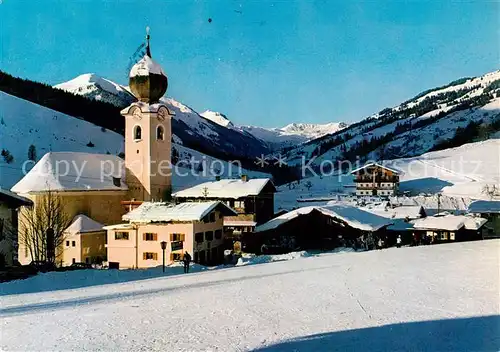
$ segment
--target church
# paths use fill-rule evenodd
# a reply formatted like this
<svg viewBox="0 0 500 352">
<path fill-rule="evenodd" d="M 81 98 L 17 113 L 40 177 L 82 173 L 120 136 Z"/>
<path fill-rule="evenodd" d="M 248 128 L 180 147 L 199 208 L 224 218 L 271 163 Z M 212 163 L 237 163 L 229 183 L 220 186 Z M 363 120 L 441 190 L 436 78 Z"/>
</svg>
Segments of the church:
<svg viewBox="0 0 500 352">
<path fill-rule="evenodd" d="M 12 191 L 33 201 L 35 208 L 49 194 L 55 194 L 63 204 L 65 215 L 71 220 L 82 214 L 96 222 L 105 225 L 120 223 L 124 214 L 142 202 L 159 201 L 169 198 L 172 190 L 171 159 L 171 112 L 166 105 L 160 102 L 160 98 L 166 93 L 168 86 L 168 78 L 159 64 L 153 60 L 150 47 L 150 37 L 148 32 L 147 38 L 146 53 L 131 69 L 129 76 L 129 87 L 137 101 L 121 111 L 125 121 L 125 160 L 113 155 L 72 152 L 50 152 L 44 155 L 30 171 L 13 187 Z M 22 239 L 19 237 L 18 259 L 21 264 L 29 264 L 32 259 Z M 23 233 L 20 220 L 19 236 Z"/>
</svg>

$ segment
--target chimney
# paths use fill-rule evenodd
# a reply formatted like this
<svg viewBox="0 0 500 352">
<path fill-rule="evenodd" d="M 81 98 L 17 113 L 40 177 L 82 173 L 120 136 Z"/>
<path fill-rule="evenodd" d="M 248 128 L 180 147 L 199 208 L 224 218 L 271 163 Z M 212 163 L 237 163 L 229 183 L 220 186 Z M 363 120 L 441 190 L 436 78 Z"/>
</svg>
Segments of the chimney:
<svg viewBox="0 0 500 352">
<path fill-rule="evenodd" d="M 241 179 L 243 182 L 247 182 L 248 180 L 248 175 L 244 174 L 241 175 Z"/>
<path fill-rule="evenodd" d="M 216 175 L 215 177 L 215 181 L 220 181 L 221 179 L 220 175 Z"/>
</svg>

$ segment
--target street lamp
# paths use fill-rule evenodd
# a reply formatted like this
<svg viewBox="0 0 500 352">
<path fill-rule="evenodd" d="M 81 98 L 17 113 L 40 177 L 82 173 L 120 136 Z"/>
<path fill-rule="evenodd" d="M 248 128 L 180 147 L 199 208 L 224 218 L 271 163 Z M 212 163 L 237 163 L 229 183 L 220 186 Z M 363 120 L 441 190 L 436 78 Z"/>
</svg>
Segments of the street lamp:
<svg viewBox="0 0 500 352">
<path fill-rule="evenodd" d="M 163 272 L 165 272 L 165 251 L 167 244 L 167 242 L 165 241 L 160 242 L 163 253 Z"/>
</svg>

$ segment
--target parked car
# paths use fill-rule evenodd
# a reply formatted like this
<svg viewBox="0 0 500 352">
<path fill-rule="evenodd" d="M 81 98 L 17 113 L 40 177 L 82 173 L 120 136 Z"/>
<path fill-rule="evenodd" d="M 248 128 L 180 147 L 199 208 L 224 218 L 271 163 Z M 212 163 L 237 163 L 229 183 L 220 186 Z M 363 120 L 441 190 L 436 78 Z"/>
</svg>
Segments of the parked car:
<svg viewBox="0 0 500 352">
<path fill-rule="evenodd" d="M 91 269 L 93 268 L 91 264 L 86 263 L 82 262 L 74 262 L 76 263 L 72 263 L 70 267 L 74 269 Z"/>
<path fill-rule="evenodd" d="M 43 261 L 32 261 L 29 265 L 34 268 L 38 271 L 41 272 L 46 272 L 55 270 L 56 268 L 55 264 L 51 262 Z"/>
</svg>

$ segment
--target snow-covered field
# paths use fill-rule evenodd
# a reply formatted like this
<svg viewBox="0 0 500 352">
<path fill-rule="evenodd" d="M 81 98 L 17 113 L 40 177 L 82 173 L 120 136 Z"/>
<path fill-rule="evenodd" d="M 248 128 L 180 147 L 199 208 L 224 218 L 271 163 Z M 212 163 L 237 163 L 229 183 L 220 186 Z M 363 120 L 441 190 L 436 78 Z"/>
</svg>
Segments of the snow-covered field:
<svg viewBox="0 0 500 352">
<path fill-rule="evenodd" d="M 372 351 L 405 350 L 446 351 L 495 351 L 500 349 L 500 311 L 498 303 L 499 284 L 498 269 L 500 240 L 483 241 L 354 253 L 327 254 L 267 264 L 253 265 L 164 277 L 157 270 L 154 278 L 139 277 L 138 272 L 102 272 L 107 275 L 121 276 L 120 283 L 104 285 L 102 281 L 93 281 L 93 271 L 46 274 L 46 281 L 36 277 L 22 281 L 0 284 L 1 349 L 7 351 L 20 350 L 67 351 L 71 350 L 228 351 L 293 351 L 338 350 L 345 351 L 368 350 Z M 66 283 L 75 289 L 62 289 Z M 43 292 L 33 293 L 33 287 Z"/>
<path fill-rule="evenodd" d="M 439 192 L 443 195 L 444 209 L 452 209 L 456 208 L 452 203 L 460 204 L 465 206 L 456 209 L 464 209 L 474 199 L 489 199 L 489 195 L 483 192 L 485 187 L 496 185 L 500 189 L 500 139 L 494 138 L 480 142 L 465 144 L 459 147 L 426 153 L 417 157 L 389 160 L 382 163 L 401 171 L 400 182 L 400 191 L 408 194 L 425 207 L 437 208 L 437 200 L 431 200 L 431 204 L 420 195 L 434 195 Z M 275 210 L 292 209 L 300 206 L 326 204 L 329 200 L 333 200 L 339 194 L 348 194 L 354 192 L 354 181 L 351 175 L 336 175 L 320 177 L 320 175 L 301 180 L 300 184 L 296 181 L 279 187 L 275 199 Z M 312 199 L 323 200 L 316 202 L 298 202 L 302 199 Z M 450 203 L 451 208 L 447 208 L 447 198 L 453 198 Z"/>
</svg>

